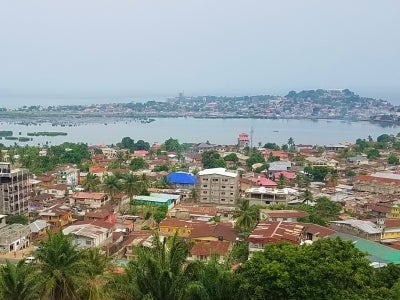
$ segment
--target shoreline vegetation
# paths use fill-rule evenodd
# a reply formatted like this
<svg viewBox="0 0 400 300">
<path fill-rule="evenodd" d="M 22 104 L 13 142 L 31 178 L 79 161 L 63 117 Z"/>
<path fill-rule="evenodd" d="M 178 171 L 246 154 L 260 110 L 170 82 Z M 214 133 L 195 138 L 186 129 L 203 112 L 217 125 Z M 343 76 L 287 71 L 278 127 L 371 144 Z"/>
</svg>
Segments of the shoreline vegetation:
<svg viewBox="0 0 400 300">
<path fill-rule="evenodd" d="M 14 131 L 4 130 L 0 132 L 0 139 L 1 141 L 4 137 L 5 140 L 10 140 L 22 142 L 28 142 L 33 141 L 33 136 L 37 136 L 35 137 L 42 136 L 52 137 L 59 136 L 65 136 L 69 134 L 65 132 L 47 132 L 49 131 L 43 132 L 29 132 L 27 133 L 27 137 L 21 136 L 14 136 Z M 21 135 L 21 132 L 19 132 L 19 135 Z"/>
<path fill-rule="evenodd" d="M 65 132 L 28 132 L 27 135 L 30 136 L 65 136 L 68 134 Z"/>
</svg>

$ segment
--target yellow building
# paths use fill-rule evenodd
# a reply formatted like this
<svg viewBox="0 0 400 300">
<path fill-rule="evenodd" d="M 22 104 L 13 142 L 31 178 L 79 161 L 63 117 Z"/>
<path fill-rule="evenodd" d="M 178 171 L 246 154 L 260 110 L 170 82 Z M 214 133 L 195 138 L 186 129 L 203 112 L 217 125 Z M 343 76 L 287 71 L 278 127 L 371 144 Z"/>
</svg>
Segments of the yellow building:
<svg viewBox="0 0 400 300">
<path fill-rule="evenodd" d="M 392 205 L 391 210 L 391 217 L 394 218 L 399 218 L 399 206 L 397 204 L 393 204 L 395 205 Z"/>
<path fill-rule="evenodd" d="M 206 221 L 192 220 L 187 220 L 172 218 L 167 218 L 160 222 L 159 229 L 160 236 L 172 236 L 176 233 L 177 233 L 179 237 L 189 237 L 193 229 L 203 225 L 207 223 Z"/>
<path fill-rule="evenodd" d="M 387 218 L 385 219 L 384 220 L 384 228 L 382 234 L 382 239 L 400 239 L 400 218 Z"/>
<path fill-rule="evenodd" d="M 48 223 L 53 227 L 57 228 L 61 228 L 73 222 L 72 213 L 70 210 L 61 208 L 60 205 L 56 205 L 44 211 L 39 214 L 41 220 L 42 220 Z"/>
</svg>

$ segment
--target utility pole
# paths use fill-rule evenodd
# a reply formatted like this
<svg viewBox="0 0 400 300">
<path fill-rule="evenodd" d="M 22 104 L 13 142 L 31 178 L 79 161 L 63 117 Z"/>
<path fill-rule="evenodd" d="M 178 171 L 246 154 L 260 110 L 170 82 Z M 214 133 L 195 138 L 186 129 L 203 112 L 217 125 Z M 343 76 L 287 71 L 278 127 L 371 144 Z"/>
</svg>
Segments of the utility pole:
<svg viewBox="0 0 400 300">
<path fill-rule="evenodd" d="M 251 154 L 253 150 L 253 135 L 254 131 L 252 126 L 250 132 L 250 149 L 249 153 Z"/>
</svg>

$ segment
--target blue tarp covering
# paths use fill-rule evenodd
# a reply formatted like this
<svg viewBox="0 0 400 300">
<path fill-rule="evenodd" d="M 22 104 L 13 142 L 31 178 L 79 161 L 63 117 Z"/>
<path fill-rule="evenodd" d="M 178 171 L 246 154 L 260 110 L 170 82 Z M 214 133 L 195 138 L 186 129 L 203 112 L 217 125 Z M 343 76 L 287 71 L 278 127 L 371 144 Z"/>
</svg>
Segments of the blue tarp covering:
<svg viewBox="0 0 400 300">
<path fill-rule="evenodd" d="M 167 181 L 172 184 L 195 184 L 196 182 L 196 177 L 190 173 L 182 172 L 173 172 L 167 175 Z"/>
</svg>

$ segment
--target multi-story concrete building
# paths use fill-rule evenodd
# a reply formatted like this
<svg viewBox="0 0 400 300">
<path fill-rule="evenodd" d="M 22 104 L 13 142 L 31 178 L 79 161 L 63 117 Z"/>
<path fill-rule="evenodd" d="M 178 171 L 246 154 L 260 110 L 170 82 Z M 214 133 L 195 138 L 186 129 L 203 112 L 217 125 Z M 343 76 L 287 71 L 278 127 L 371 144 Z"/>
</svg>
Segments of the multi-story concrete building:
<svg viewBox="0 0 400 300">
<path fill-rule="evenodd" d="M 239 177 L 237 173 L 229 172 L 224 168 L 214 168 L 200 171 L 198 174 L 199 179 L 197 183 L 197 193 L 201 203 L 205 203 L 223 205 L 235 205 L 237 201 L 239 194 Z"/>
<path fill-rule="evenodd" d="M 20 168 L 14 169 L 11 168 L 11 164 L 6 162 L 0 162 L 0 214 L 14 215 L 17 214 L 24 214 L 28 213 L 28 203 L 30 195 L 29 192 L 29 186 L 28 182 L 29 178 L 29 170 Z"/>
</svg>

